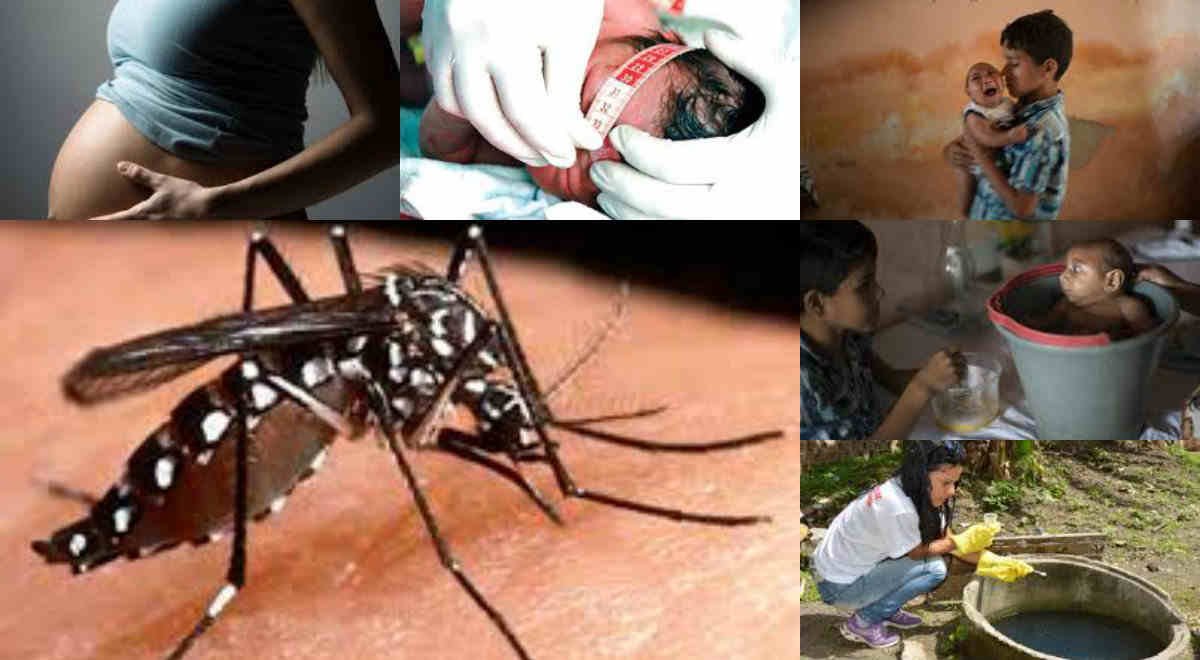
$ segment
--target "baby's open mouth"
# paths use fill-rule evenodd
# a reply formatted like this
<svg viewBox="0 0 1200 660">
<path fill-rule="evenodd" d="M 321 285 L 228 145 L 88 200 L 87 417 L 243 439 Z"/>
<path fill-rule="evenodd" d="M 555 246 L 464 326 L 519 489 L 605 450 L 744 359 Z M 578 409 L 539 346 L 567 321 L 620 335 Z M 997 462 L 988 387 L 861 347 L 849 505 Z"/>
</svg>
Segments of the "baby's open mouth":
<svg viewBox="0 0 1200 660">
<path fill-rule="evenodd" d="M 989 86 L 984 89 L 984 95 L 987 97 L 993 97 L 998 94 L 999 90 L 998 87 L 993 86 Z"/>
</svg>

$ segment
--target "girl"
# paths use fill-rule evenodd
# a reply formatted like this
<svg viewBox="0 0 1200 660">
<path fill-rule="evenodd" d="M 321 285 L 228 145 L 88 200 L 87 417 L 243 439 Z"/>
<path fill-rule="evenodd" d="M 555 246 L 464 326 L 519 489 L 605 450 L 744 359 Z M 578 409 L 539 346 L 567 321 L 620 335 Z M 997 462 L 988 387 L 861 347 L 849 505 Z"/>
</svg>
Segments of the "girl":
<svg viewBox="0 0 1200 660">
<path fill-rule="evenodd" d="M 839 629 L 846 638 L 880 649 L 897 644 L 901 638 L 885 626 L 908 629 L 921 625 L 923 619 L 900 608 L 913 597 L 930 592 L 946 578 L 947 566 L 943 556 L 950 553 L 974 564 L 1000 528 L 998 524 L 975 524 L 957 536 L 949 533 L 953 512 L 953 500 L 966 458 L 964 449 L 959 441 L 906 441 L 902 466 L 894 477 L 860 496 L 837 515 L 812 557 L 817 587 L 823 601 L 837 607 L 856 610 Z"/>
</svg>

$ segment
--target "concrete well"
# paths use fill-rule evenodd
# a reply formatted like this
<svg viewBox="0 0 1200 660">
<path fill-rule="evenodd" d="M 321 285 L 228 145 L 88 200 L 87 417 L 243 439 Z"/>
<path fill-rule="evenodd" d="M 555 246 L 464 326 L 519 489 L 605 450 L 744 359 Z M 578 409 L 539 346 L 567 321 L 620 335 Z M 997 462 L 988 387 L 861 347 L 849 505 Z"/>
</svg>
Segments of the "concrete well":
<svg viewBox="0 0 1200 660">
<path fill-rule="evenodd" d="M 1194 657 L 1189 630 L 1184 618 L 1166 592 L 1140 577 L 1099 561 L 1071 555 L 1019 555 L 1022 559 L 1049 576 L 1045 578 L 1032 575 L 1011 584 L 976 576 L 964 589 L 962 595 L 963 608 L 970 630 L 963 647 L 965 657 L 995 660 L 1058 660 L 1058 656 L 1048 655 L 1022 645 L 1003 635 L 990 623 L 1021 612 L 1048 611 L 1073 611 L 1113 617 L 1134 624 L 1161 641 L 1163 649 L 1149 658 L 1156 660 L 1190 660 Z"/>
</svg>

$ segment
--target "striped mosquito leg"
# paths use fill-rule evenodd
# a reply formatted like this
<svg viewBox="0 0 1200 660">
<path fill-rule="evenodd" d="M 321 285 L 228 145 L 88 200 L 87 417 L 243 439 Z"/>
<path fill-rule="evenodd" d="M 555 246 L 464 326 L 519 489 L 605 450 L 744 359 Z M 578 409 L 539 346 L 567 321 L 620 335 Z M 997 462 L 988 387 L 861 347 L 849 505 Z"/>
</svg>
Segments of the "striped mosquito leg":
<svg viewBox="0 0 1200 660">
<path fill-rule="evenodd" d="M 478 225 L 471 225 L 463 236 L 457 241 L 447 269 L 446 279 L 453 284 L 458 284 L 461 280 L 469 260 L 473 255 L 472 251 L 481 234 L 481 230 Z"/>
<path fill-rule="evenodd" d="M 480 608 L 488 615 L 522 660 L 529 660 L 529 656 L 500 612 L 492 606 L 472 582 L 442 536 L 432 511 L 409 463 L 394 430 L 394 418 L 386 395 L 377 384 L 371 384 L 368 388 L 371 407 L 378 420 L 379 428 L 384 435 L 417 505 L 423 521 L 431 536 L 442 565 L 449 570 Z M 420 413 L 424 419 L 416 424 L 414 432 L 419 434 L 431 432 L 434 428 L 428 420 L 440 417 L 442 407 L 449 403 L 449 395 L 457 385 L 466 369 L 490 341 L 495 331 L 495 324 L 487 324 L 479 335 L 463 352 L 450 375 L 442 383 L 433 404 Z"/>
<path fill-rule="evenodd" d="M 293 271 L 264 232 L 256 230 L 251 234 L 247 250 L 244 285 L 243 311 L 251 311 L 253 304 L 253 297 L 256 259 L 259 255 L 266 261 L 274 274 L 294 303 L 309 302 L 309 297 Z"/>
<path fill-rule="evenodd" d="M 200 636 L 210 628 L 222 611 L 245 584 L 248 494 L 248 430 L 245 422 L 248 418 L 245 397 L 237 396 L 237 411 L 240 422 L 236 440 L 234 533 L 232 550 L 225 583 L 212 600 L 208 608 L 189 634 L 183 638 L 168 657 L 171 660 L 182 658 Z M 243 372 L 244 379 L 250 381 L 258 375 L 248 370 Z"/>
<path fill-rule="evenodd" d="M 330 239 L 338 264 L 343 283 L 348 294 L 356 294 L 361 293 L 362 289 L 361 279 L 355 267 L 351 251 L 347 240 L 345 227 L 339 224 L 333 226 L 330 230 Z"/>
</svg>

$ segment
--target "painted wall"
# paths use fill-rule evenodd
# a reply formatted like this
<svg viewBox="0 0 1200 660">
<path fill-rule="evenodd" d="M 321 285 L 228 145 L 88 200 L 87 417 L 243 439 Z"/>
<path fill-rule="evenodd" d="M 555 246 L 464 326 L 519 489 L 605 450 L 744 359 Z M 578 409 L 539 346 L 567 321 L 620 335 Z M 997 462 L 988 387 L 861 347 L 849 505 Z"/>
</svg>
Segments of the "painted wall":
<svg viewBox="0 0 1200 660">
<path fill-rule="evenodd" d="M 5 175 L 0 181 L 0 218 L 41 218 L 46 216 L 48 183 L 53 162 L 71 127 L 92 101 L 97 86 L 113 74 L 106 47 L 106 25 L 116 0 L 1 0 L 0 5 L 0 79 L 6 86 L 0 134 L 0 157 Z M 395 218 L 399 216 L 398 169 L 394 167 L 339 195 L 309 208 L 310 217 L 322 219 Z M 310 84 L 307 103 L 310 117 L 305 127 L 307 145 L 319 140 L 345 121 L 348 114 L 338 86 L 331 81 Z M 391 0 L 375 0 L 382 20 L 396 52 L 399 48 L 399 5 Z"/>
<path fill-rule="evenodd" d="M 1200 2 L 1188 0 L 805 0 L 801 8 L 801 110 L 802 156 L 812 170 L 822 207 L 811 217 L 958 218 L 953 172 L 941 157 L 941 149 L 961 132 L 961 111 L 967 100 L 963 87 L 966 69 L 977 60 L 1003 66 L 999 35 L 1007 23 L 1021 15 L 1050 7 L 1073 28 L 1075 49 L 1070 67 L 1060 84 L 1072 124 L 1072 169 L 1061 219 L 1156 219 L 1200 216 Z"/>
</svg>

